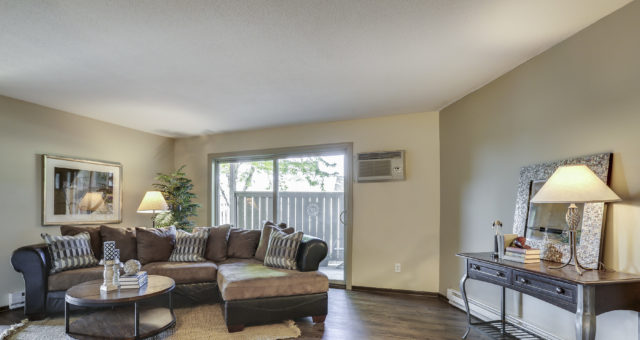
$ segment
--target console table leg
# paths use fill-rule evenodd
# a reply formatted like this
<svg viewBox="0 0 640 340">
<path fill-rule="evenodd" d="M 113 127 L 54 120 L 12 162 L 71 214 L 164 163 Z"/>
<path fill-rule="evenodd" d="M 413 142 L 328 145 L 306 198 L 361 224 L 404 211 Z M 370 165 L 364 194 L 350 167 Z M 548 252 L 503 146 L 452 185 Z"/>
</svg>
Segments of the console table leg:
<svg viewBox="0 0 640 340">
<path fill-rule="evenodd" d="M 462 337 L 462 339 L 466 339 L 471 329 L 471 322 L 469 305 L 468 300 L 466 293 L 466 291 L 465 284 L 468 277 L 466 271 L 465 272 L 465 273 L 461 279 L 460 284 L 460 291 L 465 305 L 465 309 L 467 316 L 467 329 L 465 333 Z"/>
<path fill-rule="evenodd" d="M 501 288 L 502 292 L 501 293 L 501 333 L 505 335 L 506 329 L 506 289 L 503 285 Z"/>
<path fill-rule="evenodd" d="M 576 340 L 595 340 L 596 328 L 595 297 L 595 288 L 591 286 L 578 285 L 577 298 L 576 325 Z"/>
</svg>

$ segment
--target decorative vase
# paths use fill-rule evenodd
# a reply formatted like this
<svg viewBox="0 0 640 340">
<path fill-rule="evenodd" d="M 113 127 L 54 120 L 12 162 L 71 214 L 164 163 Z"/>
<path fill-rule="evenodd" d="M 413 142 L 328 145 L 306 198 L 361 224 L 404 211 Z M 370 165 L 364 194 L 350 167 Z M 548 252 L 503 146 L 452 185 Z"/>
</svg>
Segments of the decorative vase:
<svg viewBox="0 0 640 340">
<path fill-rule="evenodd" d="M 124 271 L 125 275 L 134 275 L 140 271 L 141 267 L 141 265 L 139 261 L 132 259 L 127 261 L 124 265 Z"/>
</svg>

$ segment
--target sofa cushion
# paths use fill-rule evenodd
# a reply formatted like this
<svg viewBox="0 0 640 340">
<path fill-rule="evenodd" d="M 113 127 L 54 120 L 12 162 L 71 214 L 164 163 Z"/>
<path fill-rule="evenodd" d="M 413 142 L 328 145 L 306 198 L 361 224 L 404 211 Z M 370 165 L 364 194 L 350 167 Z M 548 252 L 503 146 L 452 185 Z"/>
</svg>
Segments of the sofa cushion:
<svg viewBox="0 0 640 340">
<path fill-rule="evenodd" d="M 175 246 L 168 261 L 175 262 L 201 262 L 206 261 L 204 257 L 209 232 L 205 230 L 200 230 L 193 233 L 189 233 L 182 230 L 178 230 L 176 236 L 176 241 Z"/>
<path fill-rule="evenodd" d="M 103 276 L 104 266 L 95 266 L 91 267 L 70 270 L 50 275 L 48 278 L 48 291 L 54 291 L 67 290 L 73 286 L 87 281 L 98 280 L 102 280 Z"/>
<path fill-rule="evenodd" d="M 137 257 L 141 264 L 144 264 L 152 262 L 167 261 L 171 255 L 176 241 L 176 230 L 174 226 L 163 228 L 136 228 Z"/>
<path fill-rule="evenodd" d="M 124 228 L 101 225 L 100 231 L 102 242 L 109 241 L 115 241 L 116 248 L 120 250 L 120 261 L 125 262 L 131 259 L 137 259 L 137 245 L 135 229 L 133 228 Z"/>
<path fill-rule="evenodd" d="M 303 232 L 298 232 L 288 235 L 280 231 L 273 231 L 270 236 L 268 248 L 264 260 L 264 264 L 270 267 L 288 269 L 294 270 L 297 269 L 296 257 L 303 237 Z"/>
<path fill-rule="evenodd" d="M 242 258 L 249 259 L 254 257 L 261 235 L 261 230 L 248 230 L 233 228 L 230 230 L 227 248 L 227 257 L 232 258 Z"/>
<path fill-rule="evenodd" d="M 98 260 L 102 259 L 102 242 L 100 232 L 100 226 L 80 226 L 66 225 L 62 225 L 60 228 L 61 236 L 74 236 L 80 233 L 84 232 L 88 232 L 90 236 L 90 241 L 92 250 L 94 255 Z"/>
<path fill-rule="evenodd" d="M 291 234 L 296 230 L 293 228 L 286 228 L 286 223 L 284 230 L 274 225 L 273 223 L 267 222 L 264 226 L 261 235 L 257 249 L 255 255 L 255 259 L 263 261 L 265 257 L 269 243 L 270 236 L 273 230 L 279 230 L 287 234 Z"/>
<path fill-rule="evenodd" d="M 261 262 L 253 259 L 237 260 L 226 261 L 218 265 L 218 276 L 217 280 L 220 291 L 224 301 L 271 297 L 301 295 L 327 292 L 329 284 L 327 276 L 318 271 L 302 272 L 295 270 L 278 269 L 264 266 Z"/>
<path fill-rule="evenodd" d="M 208 262 L 155 262 L 144 265 L 142 269 L 150 275 L 160 275 L 170 277 L 178 284 L 194 283 L 215 282 L 217 274 L 217 266 L 215 263 L 207 261 Z"/>
<path fill-rule="evenodd" d="M 227 244 L 231 225 L 227 224 L 214 227 L 198 227 L 193 231 L 203 230 L 207 230 L 209 233 L 209 235 L 204 256 L 207 260 L 218 262 L 223 261 L 227 259 Z"/>
<path fill-rule="evenodd" d="M 99 261 L 95 257 L 92 251 L 90 243 L 90 236 L 88 232 L 84 232 L 73 236 L 54 236 L 44 233 L 40 235 L 46 243 L 51 257 L 51 266 L 50 273 L 54 273 L 73 269 L 93 266 L 97 265 Z"/>
</svg>

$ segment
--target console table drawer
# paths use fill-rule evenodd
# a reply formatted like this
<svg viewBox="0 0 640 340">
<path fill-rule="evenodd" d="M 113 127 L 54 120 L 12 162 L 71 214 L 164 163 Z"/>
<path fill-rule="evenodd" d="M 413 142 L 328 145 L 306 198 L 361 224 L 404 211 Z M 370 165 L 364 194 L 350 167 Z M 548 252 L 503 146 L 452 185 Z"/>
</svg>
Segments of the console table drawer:
<svg viewBox="0 0 640 340">
<path fill-rule="evenodd" d="M 512 284 L 516 289 L 548 301 L 550 300 L 561 301 L 565 303 L 575 304 L 577 287 L 571 284 L 530 274 L 525 272 L 514 270 L 512 275 L 513 279 Z"/>
<path fill-rule="evenodd" d="M 503 267 L 495 266 L 478 261 L 469 261 L 467 270 L 469 277 L 476 278 L 484 280 L 491 281 L 502 284 L 508 285 L 510 281 L 511 270 Z"/>
</svg>

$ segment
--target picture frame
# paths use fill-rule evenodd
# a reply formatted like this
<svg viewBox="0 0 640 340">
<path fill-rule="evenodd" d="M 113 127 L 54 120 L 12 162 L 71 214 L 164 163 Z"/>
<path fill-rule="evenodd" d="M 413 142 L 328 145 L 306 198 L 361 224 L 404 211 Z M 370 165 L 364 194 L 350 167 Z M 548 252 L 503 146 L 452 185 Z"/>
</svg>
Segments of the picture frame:
<svg viewBox="0 0 640 340">
<path fill-rule="evenodd" d="M 81 224 L 97 224 L 118 223 L 122 222 L 122 165 L 118 163 L 44 154 L 42 158 L 42 225 Z"/>
<path fill-rule="evenodd" d="M 568 204 L 533 204 L 530 200 L 557 168 L 566 165 L 584 164 L 592 170 L 603 182 L 608 184 L 612 158 L 612 153 L 601 153 L 587 156 L 578 157 L 552 162 L 531 165 L 521 168 L 517 193 L 513 232 L 526 238 L 526 244 L 530 246 L 541 250 L 541 259 L 561 263 L 568 261 L 571 253 L 565 219 Z M 606 217 L 606 203 L 586 203 L 577 205 L 582 213 L 582 217 L 577 234 L 577 255 L 581 264 L 586 268 L 597 269 L 602 257 L 602 243 Z"/>
</svg>

